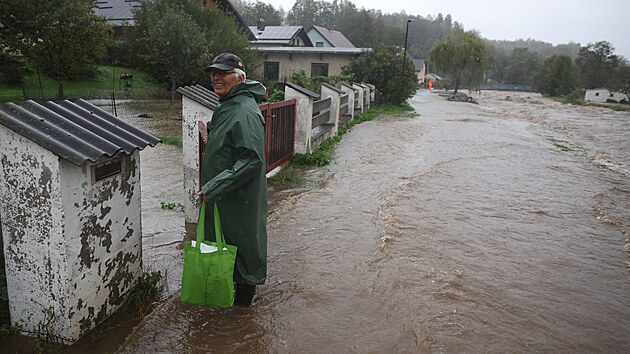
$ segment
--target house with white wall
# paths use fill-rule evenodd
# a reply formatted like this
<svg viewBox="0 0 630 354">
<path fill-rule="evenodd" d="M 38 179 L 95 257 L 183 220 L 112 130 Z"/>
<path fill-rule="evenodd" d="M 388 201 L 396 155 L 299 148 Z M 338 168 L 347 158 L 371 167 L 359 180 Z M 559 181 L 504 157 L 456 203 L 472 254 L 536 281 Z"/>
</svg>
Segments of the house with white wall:
<svg viewBox="0 0 630 354">
<path fill-rule="evenodd" d="M 586 90 L 584 100 L 588 102 L 602 103 L 606 103 L 610 100 L 617 102 L 621 102 L 623 99 L 627 102 L 630 101 L 627 95 L 617 92 L 611 92 L 610 90 L 603 88 L 598 89 L 594 89 Z"/>
<path fill-rule="evenodd" d="M 343 48 L 321 47 L 261 47 L 257 50 L 262 54 L 262 65 L 258 69 L 257 75 L 264 78 L 265 80 L 283 82 L 289 81 L 293 73 L 303 70 L 309 77 L 318 76 L 329 76 L 340 75 L 344 66 L 349 65 L 351 60 L 367 49 L 361 48 Z"/>
</svg>

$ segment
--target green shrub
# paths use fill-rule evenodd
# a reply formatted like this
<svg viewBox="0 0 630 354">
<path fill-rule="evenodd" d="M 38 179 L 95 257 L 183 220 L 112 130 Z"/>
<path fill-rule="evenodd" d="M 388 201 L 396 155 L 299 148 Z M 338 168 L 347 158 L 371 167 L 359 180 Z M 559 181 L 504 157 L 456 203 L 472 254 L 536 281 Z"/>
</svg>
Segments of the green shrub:
<svg viewBox="0 0 630 354">
<path fill-rule="evenodd" d="M 573 90 L 573 91 L 566 95 L 565 95 L 558 97 L 560 102 L 567 104 L 583 105 L 584 103 L 584 91 L 582 90 Z"/>
</svg>

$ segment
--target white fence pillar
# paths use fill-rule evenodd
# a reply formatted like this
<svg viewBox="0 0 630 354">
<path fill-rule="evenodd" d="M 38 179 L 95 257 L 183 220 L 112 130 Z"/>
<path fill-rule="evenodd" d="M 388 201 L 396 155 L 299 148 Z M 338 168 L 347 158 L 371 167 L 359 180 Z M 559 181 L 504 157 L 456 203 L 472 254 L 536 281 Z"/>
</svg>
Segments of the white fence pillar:
<svg viewBox="0 0 630 354">
<path fill-rule="evenodd" d="M 363 113 L 365 109 L 365 93 L 364 86 L 358 83 L 353 83 L 352 85 L 355 90 L 357 90 L 359 96 L 358 100 L 359 104 L 360 107 L 356 107 L 359 108 L 361 113 Z"/>
<path fill-rule="evenodd" d="M 323 99 L 330 97 L 332 98 L 330 111 L 331 115 L 329 121 L 331 124 L 335 124 L 332 130 L 332 136 L 338 135 L 339 121 L 340 113 L 339 115 L 340 105 L 340 98 L 343 92 L 335 87 L 330 85 L 326 83 L 322 83 L 321 88 L 321 95 Z"/>
<path fill-rule="evenodd" d="M 349 84 L 345 83 L 341 83 L 340 85 L 340 89 L 344 92 L 348 94 L 348 97 L 349 107 L 348 111 L 351 116 L 351 120 L 354 119 L 355 111 L 354 106 L 356 105 L 354 104 L 356 97 L 356 93 L 352 86 Z"/>
<path fill-rule="evenodd" d="M 375 92 L 376 90 L 374 85 L 368 83 L 364 84 L 370 88 L 370 104 L 374 102 L 375 100 Z"/>
<path fill-rule="evenodd" d="M 177 90 L 182 94 L 182 129 L 184 186 L 185 196 L 184 201 L 185 223 L 197 223 L 199 204 L 199 198 L 197 193 L 200 189 L 199 180 L 199 149 L 200 151 L 198 122 L 202 121 L 207 124 L 211 121 L 214 111 L 218 105 L 218 96 L 209 90 L 199 85 L 194 86 L 182 87 Z"/>
<path fill-rule="evenodd" d="M 313 92 L 293 83 L 287 82 L 285 86 L 285 99 L 296 99 L 296 125 L 295 140 L 294 144 L 296 153 L 307 154 L 312 152 L 311 142 L 313 109 L 313 103 L 315 99 L 319 99 L 319 95 Z"/>
</svg>

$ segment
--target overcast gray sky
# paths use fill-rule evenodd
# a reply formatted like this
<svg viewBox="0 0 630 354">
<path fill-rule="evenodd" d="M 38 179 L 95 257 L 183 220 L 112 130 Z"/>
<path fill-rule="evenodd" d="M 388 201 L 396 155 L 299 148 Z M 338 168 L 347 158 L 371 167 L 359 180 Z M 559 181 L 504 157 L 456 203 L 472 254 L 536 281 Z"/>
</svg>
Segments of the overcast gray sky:
<svg viewBox="0 0 630 354">
<path fill-rule="evenodd" d="M 466 30 L 476 29 L 484 38 L 499 40 L 503 39 L 510 40 L 531 38 L 554 44 L 573 42 L 579 42 L 582 46 L 604 40 L 608 41 L 615 49 L 614 53 L 630 59 L 630 0 L 529 0 L 525 1 L 499 0 L 448 0 L 444 1 L 432 0 L 351 0 L 358 8 L 375 9 L 380 10 L 384 13 L 392 13 L 404 11 L 409 15 L 434 16 L 441 12 L 444 16 L 451 14 L 453 20 L 461 23 Z M 277 8 L 281 6 L 288 13 L 296 0 L 260 0 Z"/>
</svg>

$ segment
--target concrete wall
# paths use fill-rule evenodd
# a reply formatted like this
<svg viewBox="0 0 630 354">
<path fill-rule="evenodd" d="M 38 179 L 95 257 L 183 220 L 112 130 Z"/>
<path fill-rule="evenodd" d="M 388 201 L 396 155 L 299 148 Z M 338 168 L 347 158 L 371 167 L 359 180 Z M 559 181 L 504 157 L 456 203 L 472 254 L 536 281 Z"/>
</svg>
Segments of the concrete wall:
<svg viewBox="0 0 630 354">
<path fill-rule="evenodd" d="M 197 193 L 200 189 L 199 182 L 199 138 L 198 121 L 210 122 L 213 114 L 212 110 L 185 96 L 182 96 L 182 123 L 183 145 L 183 157 L 185 200 L 184 199 L 185 219 L 186 223 L 197 223 L 199 204 L 199 199 Z"/>
<path fill-rule="evenodd" d="M 123 156 L 123 170 L 121 174 L 92 183 L 91 163 L 87 162 L 79 167 L 61 158 L 18 134 L 0 126 L 0 202 L 11 324 L 22 324 L 23 331 L 34 333 L 39 325 L 51 320 L 49 329 L 61 340 L 71 343 L 86 333 L 120 307 L 142 272 L 141 241 L 141 209 L 139 152 Z"/>
<path fill-rule="evenodd" d="M 133 154 L 122 156 L 123 170 L 121 174 L 92 183 L 91 163 L 86 163 L 80 168 L 65 160 L 61 160 L 61 180 L 64 217 L 64 226 L 68 264 L 68 319 L 71 325 L 69 338 L 79 338 L 120 307 L 142 273 L 142 247 L 140 165 L 139 153 L 137 149 Z"/>
<path fill-rule="evenodd" d="M 37 323 L 43 323 L 46 319 L 43 311 L 47 309 L 62 317 L 68 317 L 70 304 L 67 296 L 53 296 L 63 292 L 70 280 L 68 275 L 66 243 L 63 236 L 61 187 L 59 181 L 59 158 L 52 153 L 0 125 L 0 211 L 3 224 L 4 251 L 11 324 L 21 324 L 24 331 L 35 331 Z M 70 328 L 68 321 L 56 321 L 53 329 L 55 333 L 69 334 Z"/>
<path fill-rule="evenodd" d="M 279 81 L 289 81 L 293 73 L 302 70 L 309 76 L 311 76 L 311 63 L 328 63 L 328 76 L 340 75 L 342 72 L 342 67 L 347 66 L 355 55 L 349 54 L 322 54 L 300 53 L 294 53 L 290 54 L 284 53 L 265 53 L 263 61 L 272 62 L 279 62 Z M 260 64 L 255 74 L 257 77 L 263 77 L 264 65 Z"/>
</svg>

